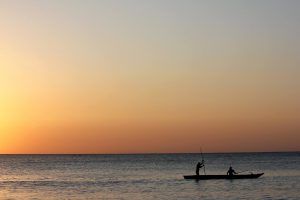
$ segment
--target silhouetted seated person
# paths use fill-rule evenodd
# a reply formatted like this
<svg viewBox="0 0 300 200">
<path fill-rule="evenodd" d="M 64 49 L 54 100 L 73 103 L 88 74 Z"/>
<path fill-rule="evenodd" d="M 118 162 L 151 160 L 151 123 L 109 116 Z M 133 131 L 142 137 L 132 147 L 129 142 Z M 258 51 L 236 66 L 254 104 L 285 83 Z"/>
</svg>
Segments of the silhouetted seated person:
<svg viewBox="0 0 300 200">
<path fill-rule="evenodd" d="M 227 175 L 232 176 L 235 174 L 237 174 L 237 172 L 235 172 L 235 170 L 230 166 L 229 170 L 227 171 Z"/>
<path fill-rule="evenodd" d="M 204 160 L 201 161 L 203 162 L 198 162 L 196 166 L 196 175 L 200 176 L 199 175 L 199 173 L 200 167 L 201 169 L 204 165 Z"/>
</svg>

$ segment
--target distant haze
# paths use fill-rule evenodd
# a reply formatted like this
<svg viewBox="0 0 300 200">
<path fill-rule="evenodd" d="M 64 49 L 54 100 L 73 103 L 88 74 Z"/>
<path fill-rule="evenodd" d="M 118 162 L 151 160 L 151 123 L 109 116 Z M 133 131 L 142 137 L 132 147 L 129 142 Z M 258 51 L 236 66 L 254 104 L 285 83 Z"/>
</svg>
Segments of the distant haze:
<svg viewBox="0 0 300 200">
<path fill-rule="evenodd" d="M 172 152 L 198 152 L 201 146 L 206 152 L 265 151 L 300 151 L 300 1 L 292 0 L 279 1 L 243 0 L 216 1 L 176 0 L 148 1 L 144 0 L 70 1 L 63 0 L 35 1 L 27 0 L 21 1 L 1 0 L 0 5 L 0 153 L 149 153 Z"/>
</svg>

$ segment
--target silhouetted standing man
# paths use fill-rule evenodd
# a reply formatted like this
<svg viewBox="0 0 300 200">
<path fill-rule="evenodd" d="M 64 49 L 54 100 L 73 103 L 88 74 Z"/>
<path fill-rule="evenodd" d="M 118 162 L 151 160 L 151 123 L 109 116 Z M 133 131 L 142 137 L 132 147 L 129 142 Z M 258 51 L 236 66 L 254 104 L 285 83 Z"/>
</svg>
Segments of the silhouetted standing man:
<svg viewBox="0 0 300 200">
<path fill-rule="evenodd" d="M 200 168 L 202 168 L 204 165 L 204 161 L 203 159 L 201 163 L 199 162 L 197 163 L 196 168 L 196 175 L 199 176 L 199 172 Z"/>
</svg>

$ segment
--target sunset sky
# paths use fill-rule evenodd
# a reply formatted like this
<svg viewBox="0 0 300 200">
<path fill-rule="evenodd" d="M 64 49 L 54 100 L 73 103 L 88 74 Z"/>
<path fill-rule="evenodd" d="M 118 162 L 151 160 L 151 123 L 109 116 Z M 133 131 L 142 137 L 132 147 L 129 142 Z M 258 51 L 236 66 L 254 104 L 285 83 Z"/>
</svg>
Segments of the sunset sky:
<svg viewBox="0 0 300 200">
<path fill-rule="evenodd" d="M 238 0 L 220 1 L 172 0 L 148 1 L 144 0 L 60 1 L 0 0 L 0 153 L 152 153 L 175 152 L 199 152 L 200 146 L 207 152 L 284 151 L 300 151 L 300 1 L 295 0 L 285 1 Z"/>
</svg>

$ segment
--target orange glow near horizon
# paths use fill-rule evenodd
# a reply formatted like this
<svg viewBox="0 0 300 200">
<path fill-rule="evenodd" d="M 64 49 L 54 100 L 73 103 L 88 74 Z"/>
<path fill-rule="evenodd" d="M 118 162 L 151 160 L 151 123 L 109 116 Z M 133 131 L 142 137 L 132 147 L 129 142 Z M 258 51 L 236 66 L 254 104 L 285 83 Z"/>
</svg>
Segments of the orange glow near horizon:
<svg viewBox="0 0 300 200">
<path fill-rule="evenodd" d="M 163 153 L 198 152 L 200 145 L 207 152 L 268 151 L 300 151 L 300 129 L 300 67 L 300 47 L 297 33 L 300 29 L 297 6 L 279 7 L 247 2 L 249 10 L 243 15 L 235 9 L 244 9 L 244 5 L 237 3 L 236 8 L 225 6 L 221 8 L 211 3 L 201 4 L 194 1 L 194 5 L 187 4 L 184 11 L 178 2 L 168 6 L 158 2 L 152 2 L 156 9 L 142 1 L 131 6 L 123 2 L 96 2 L 88 4 L 78 2 L 73 4 L 54 2 L 21 2 L 17 4 L 7 1 L 0 4 L 0 153 Z M 206 7 L 219 10 L 212 15 Z"/>
</svg>

